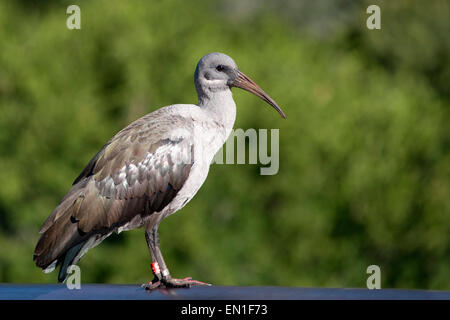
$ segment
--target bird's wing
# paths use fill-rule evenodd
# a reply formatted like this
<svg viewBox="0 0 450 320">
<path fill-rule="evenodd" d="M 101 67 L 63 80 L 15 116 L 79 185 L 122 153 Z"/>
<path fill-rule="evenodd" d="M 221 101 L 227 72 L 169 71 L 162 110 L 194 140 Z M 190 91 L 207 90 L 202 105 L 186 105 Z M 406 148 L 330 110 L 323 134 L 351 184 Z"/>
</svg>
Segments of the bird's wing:
<svg viewBox="0 0 450 320">
<path fill-rule="evenodd" d="M 56 243 L 62 236 L 61 232 L 69 228 L 68 224 L 76 224 L 80 236 L 94 232 L 105 232 L 131 221 L 135 216 L 148 214 L 160 211 L 174 198 L 188 177 L 192 166 L 193 144 L 193 124 L 181 116 L 169 115 L 160 116 L 159 112 L 154 112 L 134 122 L 114 136 L 93 158 L 75 181 L 72 188 L 46 221 L 41 229 L 42 239 L 47 238 L 50 243 Z M 46 245 L 43 243 L 36 248 L 36 252 L 43 251 Z M 66 244 L 70 247 L 76 243 L 72 237 Z M 51 254 L 53 260 L 55 255 Z"/>
<path fill-rule="evenodd" d="M 104 227 L 118 226 L 130 221 L 134 216 L 147 214 L 161 211 L 167 204 L 171 202 L 188 178 L 192 164 L 193 148 L 193 126 L 183 118 L 173 116 L 162 119 L 156 122 L 137 124 L 137 129 L 132 126 L 121 132 L 105 147 L 103 152 L 98 156 L 90 171 L 93 181 L 91 188 L 96 190 L 87 194 L 83 200 L 90 209 L 81 206 L 74 218 L 78 222 L 79 228 L 85 232 Z M 174 125 L 179 122 L 178 126 Z"/>
</svg>

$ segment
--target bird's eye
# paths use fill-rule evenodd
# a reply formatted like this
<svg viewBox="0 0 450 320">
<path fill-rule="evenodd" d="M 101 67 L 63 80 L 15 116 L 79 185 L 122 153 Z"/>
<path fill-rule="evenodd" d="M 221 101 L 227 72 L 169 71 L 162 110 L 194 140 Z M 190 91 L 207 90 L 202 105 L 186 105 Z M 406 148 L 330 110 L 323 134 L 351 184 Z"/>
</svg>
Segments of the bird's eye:
<svg viewBox="0 0 450 320">
<path fill-rule="evenodd" d="M 218 65 L 216 68 L 216 70 L 220 72 L 224 70 L 226 68 L 222 65 Z"/>
</svg>

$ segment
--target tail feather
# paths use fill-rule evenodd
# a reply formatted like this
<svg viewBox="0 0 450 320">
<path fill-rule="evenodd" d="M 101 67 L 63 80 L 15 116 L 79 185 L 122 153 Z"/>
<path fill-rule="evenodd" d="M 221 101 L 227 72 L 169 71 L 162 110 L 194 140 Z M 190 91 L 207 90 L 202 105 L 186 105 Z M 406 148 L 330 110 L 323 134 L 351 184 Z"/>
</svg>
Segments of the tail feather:
<svg viewBox="0 0 450 320">
<path fill-rule="evenodd" d="M 98 196 L 98 191 L 94 188 L 95 184 L 90 182 L 86 179 L 73 186 L 69 192 L 45 222 L 41 230 L 42 235 L 37 244 L 35 249 L 33 258 L 37 266 L 43 269 L 45 273 L 52 272 L 57 266 L 61 266 L 58 275 L 58 281 L 63 282 L 68 276 L 67 272 L 70 265 L 76 264 L 89 249 L 99 244 L 113 232 L 115 226 L 107 227 L 100 229 L 95 229 L 97 218 L 102 216 L 100 211 L 105 209 L 102 205 L 105 201 Z M 85 227 L 79 223 L 94 220 L 93 226 Z M 112 208 L 118 207 L 110 205 L 109 207 Z"/>
<path fill-rule="evenodd" d="M 78 230 L 76 223 L 72 223 L 69 216 L 66 218 L 60 219 L 53 224 L 48 230 L 43 233 L 37 244 L 34 254 L 34 260 L 37 266 L 46 269 L 62 256 L 68 250 L 72 247 L 82 242 L 84 237 Z"/>
<path fill-rule="evenodd" d="M 58 277 L 58 281 L 63 283 L 66 279 L 68 275 L 68 269 L 70 265 L 75 264 L 79 261 L 74 261 L 82 249 L 86 242 L 82 242 L 68 250 L 64 255 L 65 256 L 61 259 L 62 263 L 59 272 Z"/>
<path fill-rule="evenodd" d="M 36 246 L 33 259 L 38 267 L 44 269 L 44 272 L 51 272 L 58 265 L 65 262 L 67 258 L 74 259 L 69 257 L 74 253 L 76 257 L 75 248 L 79 247 L 81 249 L 82 243 L 87 240 L 88 235 L 80 231 L 76 222 L 72 218 L 76 213 L 79 208 L 78 199 L 83 197 L 84 182 L 79 184 L 73 187 L 45 222 L 41 229 L 41 236 Z"/>
<path fill-rule="evenodd" d="M 124 205 L 123 201 L 101 196 L 93 180 L 87 178 L 75 184 L 47 219 L 41 229 L 41 236 L 36 246 L 33 259 L 38 267 L 42 268 L 46 272 L 52 272 L 59 264 L 61 268 L 57 279 L 62 282 L 66 279 L 69 266 L 78 262 L 82 255 L 95 246 L 112 233 L 117 226 L 126 222 L 125 218 L 122 222 L 120 214 Z M 127 203 L 127 212 L 133 213 L 141 211 L 146 197 L 130 199 Z"/>
<path fill-rule="evenodd" d="M 59 282 L 64 282 L 68 275 L 67 269 L 72 265 L 76 265 L 78 262 L 87 251 L 99 244 L 113 232 L 110 232 L 102 235 L 100 234 L 93 235 L 85 241 L 80 243 L 73 247 L 68 250 L 60 261 L 63 261 L 59 272 L 58 279 Z"/>
</svg>

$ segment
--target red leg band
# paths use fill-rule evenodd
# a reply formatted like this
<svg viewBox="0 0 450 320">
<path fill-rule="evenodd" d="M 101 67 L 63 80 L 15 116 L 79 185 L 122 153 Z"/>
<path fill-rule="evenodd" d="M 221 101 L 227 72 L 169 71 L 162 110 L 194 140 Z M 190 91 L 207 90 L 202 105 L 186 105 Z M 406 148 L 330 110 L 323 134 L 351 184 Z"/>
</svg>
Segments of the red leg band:
<svg viewBox="0 0 450 320">
<path fill-rule="evenodd" d="M 157 275 L 161 273 L 159 265 L 157 262 L 153 262 L 151 265 L 152 270 L 155 275 Z"/>
</svg>

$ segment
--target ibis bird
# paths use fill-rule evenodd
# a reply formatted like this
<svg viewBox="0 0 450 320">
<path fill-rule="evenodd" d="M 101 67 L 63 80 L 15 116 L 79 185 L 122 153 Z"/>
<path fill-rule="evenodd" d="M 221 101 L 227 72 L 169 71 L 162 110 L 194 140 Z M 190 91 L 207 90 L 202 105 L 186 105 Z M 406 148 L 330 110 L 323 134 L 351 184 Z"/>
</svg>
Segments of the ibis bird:
<svg viewBox="0 0 450 320">
<path fill-rule="evenodd" d="M 76 264 L 87 251 L 100 243 L 111 234 L 144 226 L 147 244 L 151 255 L 153 280 L 143 286 L 147 289 L 162 287 L 187 287 L 207 284 L 190 278 L 178 279 L 172 278 L 160 251 L 158 230 L 161 220 L 182 208 L 192 199 L 206 179 L 213 157 L 225 142 L 233 127 L 236 115 L 236 106 L 232 96 L 231 88 L 236 87 L 249 91 L 264 100 L 273 107 L 285 118 L 283 111 L 256 83 L 238 69 L 233 59 L 222 53 L 210 53 L 201 58 L 195 70 L 194 81 L 198 96 L 198 104 L 174 104 L 159 109 L 133 122 L 119 132 L 98 151 L 75 180 L 71 188 L 44 223 L 40 230 L 41 235 L 34 252 L 34 262 L 47 273 L 60 266 L 58 280 L 62 282 L 67 279 L 69 266 Z"/>
</svg>

